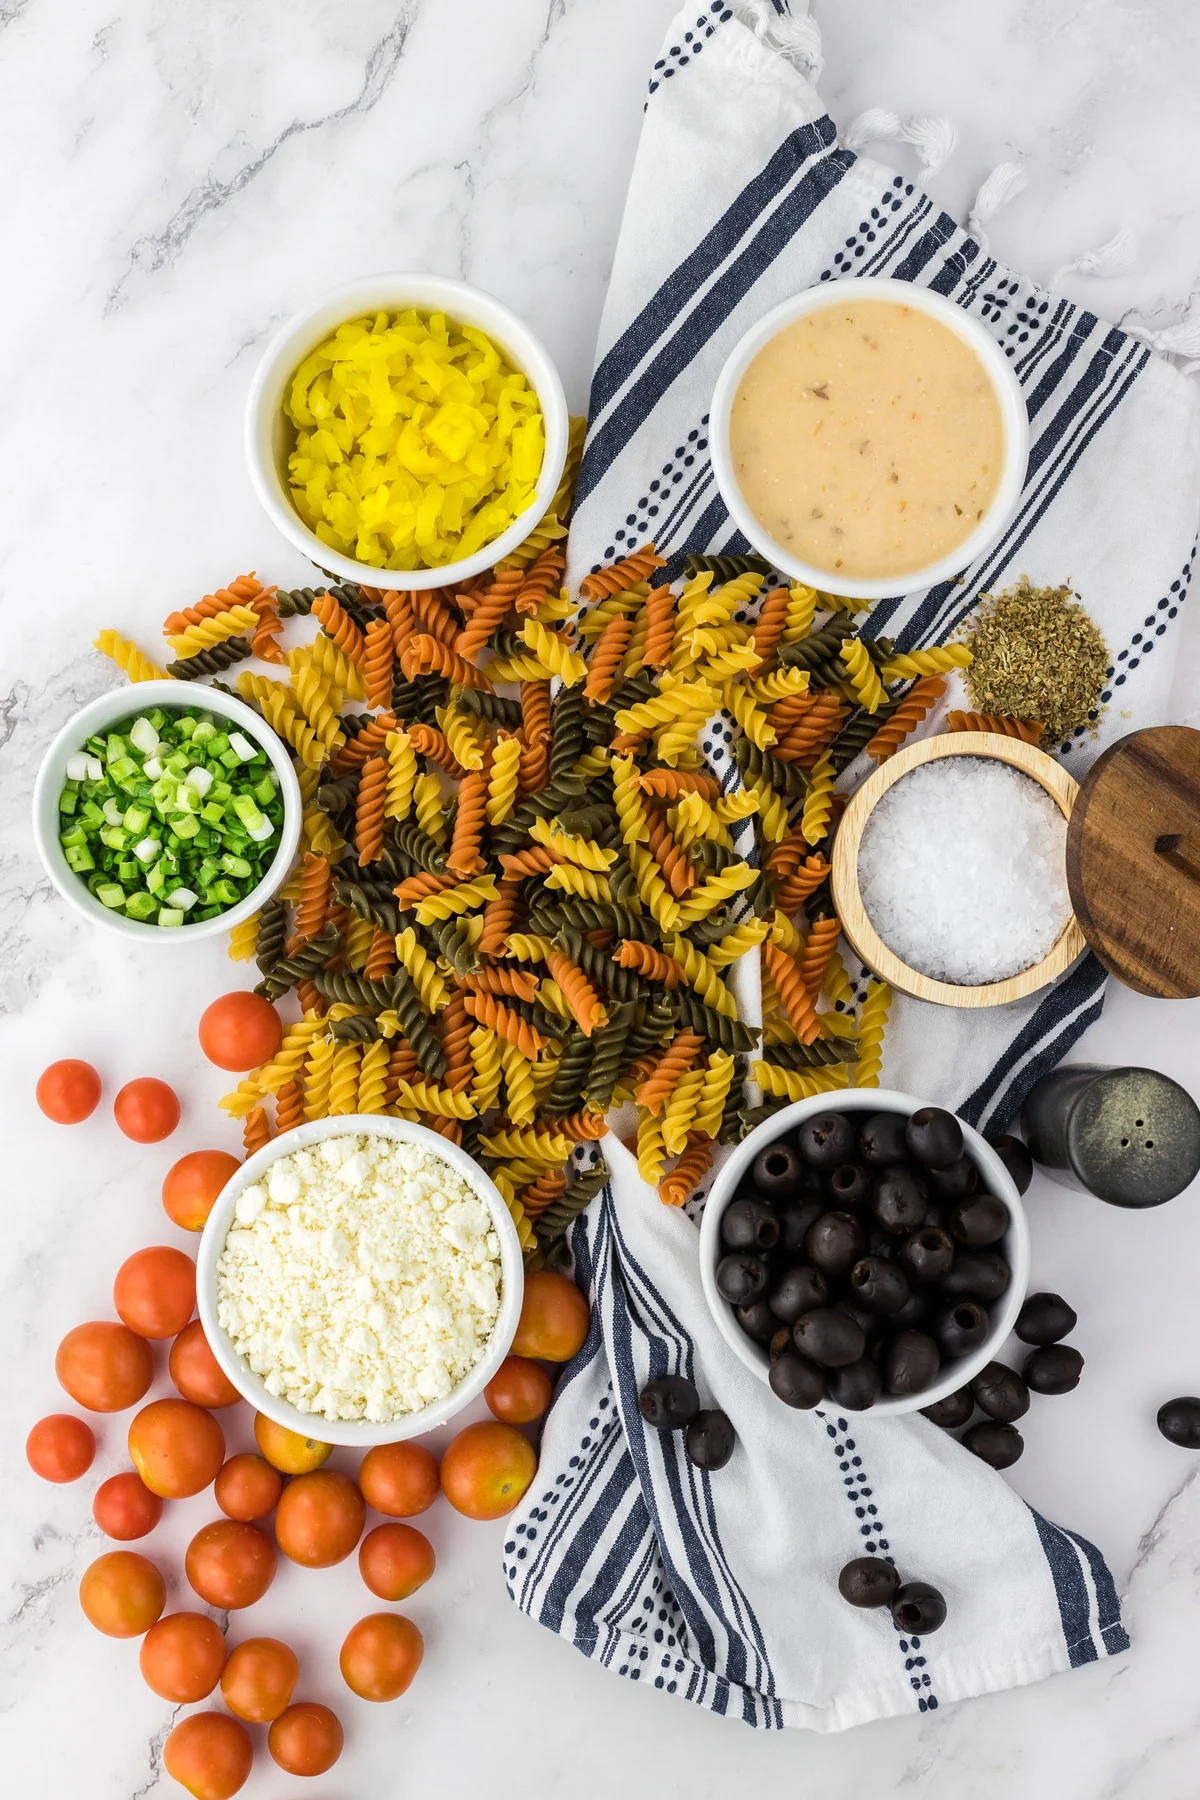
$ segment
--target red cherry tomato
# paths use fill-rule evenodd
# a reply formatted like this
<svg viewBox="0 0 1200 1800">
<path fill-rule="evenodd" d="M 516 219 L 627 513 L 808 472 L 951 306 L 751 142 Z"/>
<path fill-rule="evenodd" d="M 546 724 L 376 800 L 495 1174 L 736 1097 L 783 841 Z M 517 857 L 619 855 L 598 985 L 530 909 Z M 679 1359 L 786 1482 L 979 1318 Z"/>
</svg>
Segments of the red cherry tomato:
<svg viewBox="0 0 1200 1800">
<path fill-rule="evenodd" d="M 146 1077 L 133 1080 L 121 1088 L 114 1101 L 114 1116 L 119 1129 L 135 1142 L 150 1143 L 161 1141 L 170 1135 L 179 1123 L 181 1112 L 179 1101 L 172 1087 L 157 1078 Z"/>
<path fill-rule="evenodd" d="M 205 1334 L 201 1321 L 195 1318 L 175 1338 L 169 1357 L 169 1374 L 182 1397 L 202 1407 L 219 1409 L 236 1403 L 242 1397 L 219 1365 Z"/>
<path fill-rule="evenodd" d="M 95 1110 L 101 1095 L 100 1075 L 91 1064 L 77 1059 L 64 1059 L 50 1065 L 39 1078 L 36 1089 L 37 1105 L 46 1117 L 59 1124 L 75 1124 L 87 1118 Z"/>
<path fill-rule="evenodd" d="M 96 1447 L 95 1435 L 87 1424 L 73 1415 L 55 1413 L 37 1422 L 29 1432 L 26 1442 L 26 1454 L 30 1467 L 43 1479 L 57 1483 L 66 1483 L 78 1479 L 92 1464 Z"/>
<path fill-rule="evenodd" d="M 55 1370 L 61 1385 L 76 1402 L 90 1410 L 104 1412 L 119 1411 L 136 1404 L 150 1388 L 154 1372 L 153 1354 L 147 1341 L 124 1325 L 109 1321 L 93 1321 L 76 1327 L 63 1338 L 56 1355 Z"/>
<path fill-rule="evenodd" d="M 169 1168 L 163 1183 L 162 1202 L 167 1216 L 180 1228 L 197 1232 L 201 1231 L 220 1192 L 241 1166 L 239 1159 L 226 1152 L 218 1150 L 201 1150 L 186 1154 Z"/>
<path fill-rule="evenodd" d="M 270 1061 L 278 1051 L 282 1038 L 283 1027 L 278 1012 L 265 998 L 250 991 L 236 991 L 220 998 L 209 1005 L 201 1016 L 198 1032 L 201 1047 L 206 1057 L 218 1067 L 231 1071 L 245 1071 Z"/>
<path fill-rule="evenodd" d="M 111 1538 L 120 1541 L 136 1540 L 148 1534 L 159 1522 L 163 1509 L 163 1500 L 148 1489 L 137 1474 L 131 1470 L 110 1477 L 98 1488 L 93 1499 L 93 1516 L 101 1531 Z"/>
<path fill-rule="evenodd" d="M 172 1246 L 152 1246 L 134 1253 L 121 1265 L 114 1280 L 113 1299 L 115 1310 L 128 1328 L 144 1338 L 159 1339 L 179 1336 L 195 1310 L 196 1274 L 192 1258 Z"/>
</svg>

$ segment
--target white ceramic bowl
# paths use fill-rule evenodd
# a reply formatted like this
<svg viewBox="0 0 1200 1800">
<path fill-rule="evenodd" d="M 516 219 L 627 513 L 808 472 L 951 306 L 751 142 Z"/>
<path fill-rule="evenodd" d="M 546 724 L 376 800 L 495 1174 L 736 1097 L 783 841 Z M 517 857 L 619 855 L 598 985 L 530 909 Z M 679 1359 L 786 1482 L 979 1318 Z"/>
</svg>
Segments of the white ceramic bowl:
<svg viewBox="0 0 1200 1800">
<path fill-rule="evenodd" d="M 453 279 L 415 273 L 368 276 L 341 285 L 285 323 L 268 345 L 251 384 L 245 420 L 245 449 L 252 484 L 264 508 L 282 534 L 321 569 L 339 580 L 412 589 L 448 585 L 486 570 L 521 543 L 545 515 L 563 473 L 568 447 L 569 419 L 564 391 L 556 368 L 540 339 L 507 307 L 483 291 Z M 545 457 L 533 500 L 504 533 L 472 555 L 434 568 L 383 571 L 335 552 L 311 532 L 292 505 L 286 477 L 292 435 L 281 405 L 292 375 L 307 354 L 341 324 L 376 311 L 395 312 L 410 307 L 446 313 L 455 323 L 472 325 L 485 332 L 527 378 L 537 394 L 545 422 Z"/>
<path fill-rule="evenodd" d="M 50 879 L 67 902 L 83 916 L 119 934 L 151 942 L 188 942 L 223 933 L 255 912 L 284 881 L 299 843 L 303 809 L 299 785 L 288 749 L 255 710 L 216 689 L 170 678 L 126 685 L 98 697 L 73 716 L 56 737 L 40 765 L 33 796 L 33 828 L 37 848 Z M 104 732 L 119 721 L 155 706 L 165 709 L 201 708 L 234 724 L 264 748 L 279 779 L 283 806 L 281 838 L 276 854 L 260 882 L 241 901 L 216 917 L 167 929 L 117 913 L 98 902 L 68 864 L 59 841 L 58 801 L 66 778 L 66 762 L 90 736 Z"/>
<path fill-rule="evenodd" d="M 498 1190 L 477 1163 L 463 1149 L 422 1126 L 389 1117 L 354 1115 L 312 1121 L 281 1135 L 248 1159 L 219 1195 L 205 1224 L 197 1257 L 197 1305 L 204 1332 L 223 1371 L 254 1408 L 285 1428 L 324 1442 L 361 1448 L 413 1438 L 445 1424 L 480 1394 L 507 1355 L 518 1325 L 523 1297 L 523 1263 L 517 1230 Z M 481 1358 L 448 1397 L 389 1422 L 331 1421 L 316 1413 L 305 1413 L 271 1394 L 239 1353 L 217 1319 L 217 1263 L 232 1221 L 237 1200 L 244 1188 L 261 1177 L 277 1158 L 330 1136 L 371 1135 L 416 1145 L 447 1162 L 487 1207 L 501 1245 L 501 1301 L 496 1325 Z"/>
<path fill-rule="evenodd" d="M 885 279 L 852 278 L 822 283 L 775 307 L 745 334 L 731 352 L 717 380 L 710 411 L 710 453 L 715 479 L 732 519 L 754 548 L 793 580 L 850 597 L 875 600 L 918 591 L 952 577 L 985 554 L 997 542 L 1016 509 L 1027 469 L 1029 437 L 1028 413 L 1019 382 L 997 341 L 974 316 L 933 290 L 908 282 Z M 913 571 L 872 579 L 846 576 L 806 562 L 772 538 L 744 498 L 734 471 L 729 444 L 730 413 L 743 377 L 757 354 L 784 327 L 807 314 L 824 309 L 850 290 L 856 300 L 884 300 L 902 304 L 936 318 L 976 352 L 992 384 L 1001 411 L 1005 444 L 1003 473 L 992 504 L 971 534 L 948 555 Z"/>
<path fill-rule="evenodd" d="M 748 1337 L 738 1326 L 731 1307 L 716 1291 L 715 1269 L 722 1252 L 719 1235 L 721 1216 L 757 1154 L 815 1114 L 826 1111 L 911 1114 L 927 1103 L 893 1090 L 862 1088 L 823 1093 L 785 1107 L 750 1133 L 723 1164 L 705 1205 L 700 1232 L 700 1272 L 706 1300 L 718 1329 L 742 1363 L 766 1383 L 770 1363 L 766 1349 Z M 976 1162 L 988 1191 L 1005 1201 L 1011 1222 L 1002 1246 L 1012 1271 L 1011 1286 L 991 1310 L 991 1329 L 985 1342 L 969 1355 L 944 1362 L 937 1381 L 919 1394 L 907 1396 L 882 1395 L 869 1412 L 870 1417 L 894 1417 L 923 1409 L 960 1388 L 992 1360 L 1011 1331 L 1027 1291 L 1030 1261 L 1028 1224 L 1017 1189 L 993 1148 L 970 1126 L 961 1120 L 966 1152 Z M 840 1413 L 856 1410 L 839 1406 Z"/>
</svg>

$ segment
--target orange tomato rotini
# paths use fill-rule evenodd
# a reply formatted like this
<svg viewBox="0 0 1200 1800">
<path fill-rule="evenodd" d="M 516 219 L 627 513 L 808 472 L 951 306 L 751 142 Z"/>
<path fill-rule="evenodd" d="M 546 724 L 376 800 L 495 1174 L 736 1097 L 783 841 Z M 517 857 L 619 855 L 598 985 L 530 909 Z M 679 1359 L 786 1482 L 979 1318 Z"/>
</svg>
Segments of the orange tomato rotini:
<svg viewBox="0 0 1200 1800">
<path fill-rule="evenodd" d="M 1033 745 L 1040 745 L 1043 733 L 1041 722 L 1034 720 L 1020 720 L 998 715 L 989 715 L 961 710 L 952 710 L 946 717 L 946 730 L 952 732 L 992 732 L 1014 738 Z"/>
<path fill-rule="evenodd" d="M 594 703 L 602 703 L 608 700 L 613 690 L 618 669 L 633 633 L 633 624 L 630 619 L 618 614 L 609 619 L 592 650 L 583 692 L 586 698 Z"/>
<path fill-rule="evenodd" d="M 331 883 L 331 872 L 329 860 L 326 856 L 306 852 L 301 868 L 294 923 L 295 934 L 303 941 L 318 936 L 327 920 Z"/>
<path fill-rule="evenodd" d="M 168 615 L 163 624 L 164 635 L 178 634 L 237 605 L 253 604 L 263 590 L 255 574 L 236 577 L 227 587 L 205 596 L 193 605 Z"/>
<path fill-rule="evenodd" d="M 361 664 L 368 705 L 373 708 L 387 709 L 391 705 L 393 673 L 393 643 L 391 627 L 385 616 L 370 622 L 366 629 Z"/>
<path fill-rule="evenodd" d="M 546 957 L 546 966 L 552 978 L 558 985 L 584 1035 L 590 1037 L 595 1029 L 608 1019 L 607 1009 L 585 974 L 562 951 L 550 950 Z"/>
<path fill-rule="evenodd" d="M 327 637 L 355 663 L 361 667 L 365 645 L 363 633 L 338 600 L 332 594 L 326 593 L 317 597 L 312 603 L 312 616 L 318 620 Z"/>
<path fill-rule="evenodd" d="M 355 804 L 355 839 L 358 862 L 362 864 L 378 860 L 382 852 L 388 765 L 385 757 L 372 757 L 363 767 Z"/>
<path fill-rule="evenodd" d="M 330 762 L 330 769 L 335 773 L 345 773 L 356 768 L 360 768 L 369 760 L 385 750 L 387 737 L 399 728 L 399 723 L 393 712 L 389 710 L 376 716 L 356 737 L 350 738 L 334 752 Z"/>
<path fill-rule="evenodd" d="M 464 997 L 464 1006 L 473 1019 L 507 1040 L 524 1057 L 532 1063 L 548 1040 L 519 1014 L 491 995 L 483 994 L 470 994 Z"/>
<path fill-rule="evenodd" d="M 768 940 L 762 947 L 762 955 L 791 1024 L 800 1042 L 806 1044 L 815 1041 L 819 1033 L 813 998 L 794 959 L 778 946 Z"/>
<path fill-rule="evenodd" d="M 584 597 L 591 600 L 597 600 L 631 587 L 651 576 L 655 570 L 664 566 L 666 559 L 657 555 L 654 544 L 650 543 L 615 563 L 584 577 L 580 585 L 580 590 Z"/>
<path fill-rule="evenodd" d="M 679 1033 L 666 1050 L 653 1073 L 639 1088 L 636 1096 L 638 1104 L 656 1116 L 661 1113 L 681 1077 L 691 1069 L 697 1060 L 703 1041 L 699 1034 L 686 1030 Z"/>
<path fill-rule="evenodd" d="M 898 749 L 905 739 L 923 720 L 946 691 L 946 682 L 942 677 L 934 676 L 918 680 L 900 702 L 896 709 L 867 743 L 865 752 L 878 762 L 884 761 Z"/>
<path fill-rule="evenodd" d="M 683 1151 L 674 1167 L 660 1182 L 658 1191 L 662 1203 L 673 1206 L 682 1206 L 694 1191 L 712 1164 L 714 1146 L 712 1140 L 695 1133 L 689 1133 Z"/>
</svg>

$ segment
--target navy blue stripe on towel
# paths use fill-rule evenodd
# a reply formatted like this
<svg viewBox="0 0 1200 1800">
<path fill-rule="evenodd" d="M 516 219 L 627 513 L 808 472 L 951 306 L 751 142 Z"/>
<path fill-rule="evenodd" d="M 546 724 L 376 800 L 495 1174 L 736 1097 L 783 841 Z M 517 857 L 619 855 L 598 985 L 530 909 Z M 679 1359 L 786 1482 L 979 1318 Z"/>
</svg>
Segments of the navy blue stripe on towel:
<svg viewBox="0 0 1200 1800">
<path fill-rule="evenodd" d="M 1061 1622 L 1071 1667 L 1098 1660 L 1098 1653 L 1091 1627 L 1091 1602 L 1078 1551 L 1068 1535 L 1030 1508 L 1051 1573 L 1057 1597 Z"/>
</svg>

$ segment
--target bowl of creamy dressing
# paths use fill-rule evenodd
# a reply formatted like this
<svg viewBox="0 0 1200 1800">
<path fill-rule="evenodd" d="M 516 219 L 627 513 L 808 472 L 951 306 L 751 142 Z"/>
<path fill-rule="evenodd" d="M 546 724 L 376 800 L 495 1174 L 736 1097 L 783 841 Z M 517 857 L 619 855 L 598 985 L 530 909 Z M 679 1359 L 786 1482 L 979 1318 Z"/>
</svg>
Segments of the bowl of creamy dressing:
<svg viewBox="0 0 1200 1800">
<path fill-rule="evenodd" d="M 717 484 L 735 523 L 756 550 L 796 581 L 846 596 L 871 600 L 913 592 L 954 576 L 996 544 L 1016 510 L 1028 462 L 1029 423 L 1021 388 L 1000 345 L 977 319 L 938 293 L 901 281 L 863 278 L 823 283 L 774 308 L 740 339 L 718 377 L 711 410 L 711 457 Z"/>
</svg>

